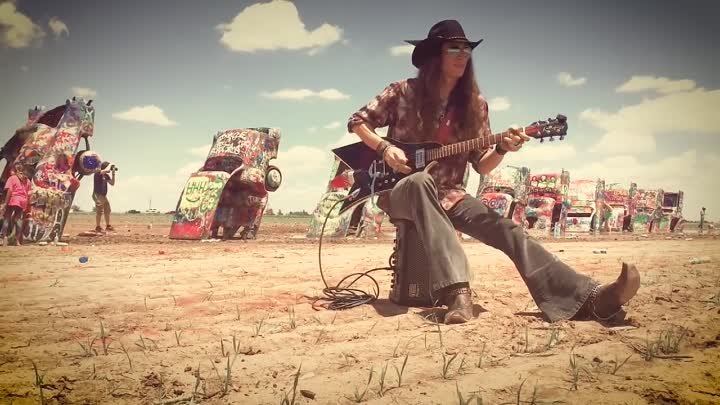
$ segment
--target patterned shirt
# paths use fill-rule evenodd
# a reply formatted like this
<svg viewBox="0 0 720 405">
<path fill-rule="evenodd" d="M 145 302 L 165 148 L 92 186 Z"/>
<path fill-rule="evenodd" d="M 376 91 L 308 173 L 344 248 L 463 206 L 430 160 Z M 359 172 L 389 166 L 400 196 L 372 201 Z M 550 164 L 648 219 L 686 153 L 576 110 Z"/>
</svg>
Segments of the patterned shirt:
<svg viewBox="0 0 720 405">
<path fill-rule="evenodd" d="M 420 115 L 414 108 L 415 87 L 417 86 L 417 79 L 411 78 L 390 84 L 378 95 L 365 106 L 351 116 L 347 125 L 349 133 L 358 124 L 364 123 L 372 129 L 388 127 L 387 134 L 389 138 L 409 143 L 426 142 L 438 142 L 438 139 L 426 139 L 426 136 L 416 131 L 409 117 L 413 114 Z M 437 164 L 430 172 L 438 190 L 438 198 L 445 210 L 449 210 L 467 194 L 464 186 L 464 182 L 468 161 L 477 172 L 480 158 L 487 152 L 488 148 L 481 150 L 476 150 L 440 159 Z M 484 97 L 480 96 L 480 104 L 483 111 L 483 116 L 478 137 L 491 135 L 488 113 L 488 106 Z M 378 205 L 385 211 L 388 203 L 389 193 L 385 192 L 378 196 Z M 455 143 L 460 141 L 453 132 L 443 144 Z M 438 112 L 438 122 L 433 123 L 436 131 L 439 127 L 441 112 Z M 456 128 L 457 123 L 450 123 L 450 128 Z"/>
</svg>

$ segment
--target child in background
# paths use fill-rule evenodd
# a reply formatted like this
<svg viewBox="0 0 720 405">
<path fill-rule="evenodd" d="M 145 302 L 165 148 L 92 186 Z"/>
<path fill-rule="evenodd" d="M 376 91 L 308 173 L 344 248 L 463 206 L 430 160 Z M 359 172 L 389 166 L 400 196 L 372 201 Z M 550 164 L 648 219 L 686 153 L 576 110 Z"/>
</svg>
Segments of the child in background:
<svg viewBox="0 0 720 405">
<path fill-rule="evenodd" d="M 8 230 L 11 225 L 15 225 L 16 245 L 22 245 L 23 237 L 22 227 L 24 214 L 28 207 L 29 198 L 31 189 L 31 183 L 22 165 L 18 164 L 14 168 L 14 174 L 10 176 L 5 184 L 5 198 L 3 202 L 4 209 L 4 219 L 2 227 L 0 231 L 0 246 L 4 246 Z"/>
</svg>

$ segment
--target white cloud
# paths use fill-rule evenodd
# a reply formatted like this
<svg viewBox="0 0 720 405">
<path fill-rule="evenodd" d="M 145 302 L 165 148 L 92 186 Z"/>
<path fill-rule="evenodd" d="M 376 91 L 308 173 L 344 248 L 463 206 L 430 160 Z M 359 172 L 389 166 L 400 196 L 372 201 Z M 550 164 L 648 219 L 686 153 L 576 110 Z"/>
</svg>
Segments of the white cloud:
<svg viewBox="0 0 720 405">
<path fill-rule="evenodd" d="M 50 29 L 56 37 L 60 37 L 63 33 L 64 34 L 69 37 L 69 30 L 66 24 L 57 17 L 53 17 L 49 20 L 48 25 Z"/>
<path fill-rule="evenodd" d="M 325 100 L 332 100 L 332 101 L 348 99 L 349 97 L 338 90 L 333 88 L 316 91 L 305 89 L 283 89 L 275 91 L 271 93 L 266 92 L 262 92 L 261 96 L 269 99 L 280 100 L 303 100 L 309 98 L 317 98 Z"/>
<path fill-rule="evenodd" d="M 637 76 L 632 76 L 631 79 L 616 88 L 617 92 L 623 93 L 640 92 L 648 90 L 654 90 L 661 94 L 668 94 L 678 92 L 689 91 L 695 89 L 696 85 L 695 81 L 687 79 L 679 80 L 672 80 L 666 77 L 644 76 L 639 75 Z"/>
<path fill-rule="evenodd" d="M 566 72 L 560 72 L 557 76 L 557 81 L 562 85 L 568 87 L 573 87 L 582 85 L 586 83 L 586 78 L 582 77 L 574 78 L 570 73 Z"/>
<path fill-rule="evenodd" d="M 29 71 L 30 70 L 29 66 L 24 65 L 20 67 L 20 70 L 25 73 Z"/>
<path fill-rule="evenodd" d="M 328 129 L 336 129 L 340 127 L 341 125 L 342 124 L 338 121 L 334 121 L 334 122 L 328 124 L 323 127 L 323 128 Z"/>
<path fill-rule="evenodd" d="M 234 17 L 230 23 L 217 25 L 217 29 L 222 33 L 220 42 L 231 51 L 252 53 L 256 51 L 285 49 L 290 50 L 299 50 L 304 49 L 319 50 L 342 40 L 342 29 L 337 26 L 325 23 L 314 29 L 308 30 L 300 18 L 299 12 L 293 2 L 282 0 L 275 0 L 265 3 L 258 3 L 247 7 Z"/>
<path fill-rule="evenodd" d="M 178 124 L 167 117 L 162 109 L 154 105 L 147 105 L 145 106 L 135 106 L 126 111 L 118 113 L 113 113 L 112 117 L 121 120 L 135 121 L 165 127 L 175 126 Z"/>
<path fill-rule="evenodd" d="M 308 130 L 309 133 L 313 133 L 317 132 L 318 128 L 315 126 L 311 126 L 313 127 L 309 127 Z"/>
<path fill-rule="evenodd" d="M 389 51 L 391 55 L 395 56 L 408 55 L 412 54 L 413 51 L 415 47 L 416 46 L 409 44 L 405 45 L 403 45 L 393 46 L 389 48 Z"/>
<path fill-rule="evenodd" d="M 511 104 L 508 98 L 504 97 L 496 97 L 488 101 L 488 106 L 489 110 L 494 112 L 507 110 L 510 108 Z"/>
<path fill-rule="evenodd" d="M 202 158 L 206 158 L 208 156 L 210 149 L 212 145 L 211 144 L 207 144 L 202 146 L 194 147 L 187 149 L 187 152 L 194 156 Z"/>
<path fill-rule="evenodd" d="M 720 134 L 720 116 L 717 112 L 720 105 L 720 90 L 708 91 L 702 88 L 686 92 L 675 92 L 644 100 L 638 104 L 627 106 L 613 113 L 595 109 L 587 109 L 580 114 L 582 119 L 605 131 L 598 142 L 592 147 L 590 151 L 611 153 L 624 151 L 629 147 L 638 151 L 652 152 L 655 148 L 655 137 L 660 135 L 684 133 L 691 134 Z"/>
<path fill-rule="evenodd" d="M 97 93 L 97 91 L 93 89 L 84 87 L 74 87 L 71 89 L 74 96 L 81 97 L 87 99 L 96 97 Z"/>
<path fill-rule="evenodd" d="M 1 32 L 0 42 L 3 46 L 13 48 L 24 48 L 30 46 L 33 42 L 42 40 L 45 35 L 44 30 L 27 16 L 17 10 L 14 3 L 9 1 L 0 4 L 0 34 Z"/>
</svg>

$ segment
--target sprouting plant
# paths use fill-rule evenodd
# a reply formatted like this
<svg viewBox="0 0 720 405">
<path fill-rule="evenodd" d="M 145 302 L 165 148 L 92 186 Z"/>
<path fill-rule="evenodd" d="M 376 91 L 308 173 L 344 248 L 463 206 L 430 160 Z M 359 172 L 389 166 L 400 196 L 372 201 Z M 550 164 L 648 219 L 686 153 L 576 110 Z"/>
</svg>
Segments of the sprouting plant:
<svg viewBox="0 0 720 405">
<path fill-rule="evenodd" d="M 449 379 L 450 377 L 450 367 L 453 362 L 457 357 L 459 353 L 456 353 L 448 357 L 444 352 L 442 353 L 443 359 L 443 364 L 442 371 L 441 376 L 442 374 L 443 379 Z"/>
<path fill-rule="evenodd" d="M 373 368 L 371 367 L 369 371 L 369 374 L 365 389 L 361 392 L 359 391 L 357 386 L 355 387 L 354 392 L 354 396 L 352 397 L 345 397 L 348 399 L 357 403 L 360 403 L 364 401 L 365 397 L 367 394 L 374 372 Z"/>
<path fill-rule="evenodd" d="M 107 337 L 102 320 L 100 322 L 100 337 L 102 344 L 104 355 L 108 355 L 109 342 L 108 344 L 107 341 Z"/>
<path fill-rule="evenodd" d="M 296 328 L 296 323 L 295 310 L 293 305 L 292 305 L 288 307 L 289 325 L 291 330 Z"/>
<path fill-rule="evenodd" d="M 617 360 L 617 355 L 615 362 L 613 366 L 613 372 L 612 370 L 611 374 L 615 375 L 619 370 L 632 356 L 632 354 L 631 354 L 620 363 Z"/>
<path fill-rule="evenodd" d="M 294 376 L 292 391 L 292 397 L 289 397 L 288 393 L 284 391 L 284 396 L 282 400 L 280 405 L 295 405 L 296 395 L 298 383 L 302 365 L 302 362 Z"/>
<path fill-rule="evenodd" d="M 45 374 L 40 375 L 36 363 L 33 361 L 31 361 L 33 366 L 35 377 L 35 381 L 34 385 L 38 388 L 39 392 L 40 402 L 41 405 L 45 405 L 45 400 L 43 391 L 44 379 Z"/>
<path fill-rule="evenodd" d="M 482 368 L 482 364 L 485 350 L 486 348 L 486 342 L 483 341 L 482 347 L 481 350 L 476 367 L 478 368 Z"/>
<path fill-rule="evenodd" d="M 385 379 L 387 370 L 389 363 L 387 360 L 386 362 L 380 373 L 379 388 L 379 389 L 378 393 L 380 397 L 383 397 L 384 393 Z"/>
<path fill-rule="evenodd" d="M 129 363 L 129 367 L 132 372 L 133 369 L 131 359 L 127 350 L 124 346 L 122 342 L 120 342 L 121 350 L 125 353 Z"/>
<path fill-rule="evenodd" d="M 408 360 L 409 354 L 406 354 L 402 365 L 400 369 L 399 369 L 393 364 L 394 369 L 395 367 L 396 374 L 398 378 L 398 386 L 399 388 L 402 384 L 402 378 Z"/>
</svg>

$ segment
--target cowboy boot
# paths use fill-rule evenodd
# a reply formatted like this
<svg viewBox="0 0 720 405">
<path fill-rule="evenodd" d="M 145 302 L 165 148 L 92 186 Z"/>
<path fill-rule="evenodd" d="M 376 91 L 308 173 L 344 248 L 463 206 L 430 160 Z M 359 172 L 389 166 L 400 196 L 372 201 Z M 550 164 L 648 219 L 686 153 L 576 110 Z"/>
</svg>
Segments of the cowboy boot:
<svg viewBox="0 0 720 405">
<path fill-rule="evenodd" d="M 473 318 L 472 301 L 470 288 L 466 286 L 460 287 L 450 288 L 446 293 L 444 297 L 444 301 L 448 307 L 448 310 L 444 318 L 445 324 L 455 324 L 467 322 Z"/>
<path fill-rule="evenodd" d="M 592 319 L 603 321 L 611 319 L 622 310 L 622 305 L 626 304 L 636 294 L 640 284 L 640 275 L 635 265 L 631 264 L 623 263 L 621 272 L 618 278 L 613 282 L 609 284 L 596 286 L 591 293 L 585 305 L 586 309 L 584 314 Z"/>
</svg>

